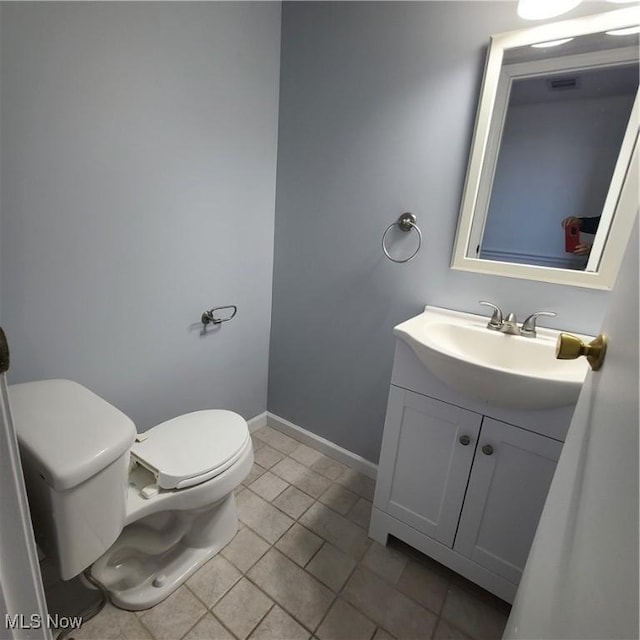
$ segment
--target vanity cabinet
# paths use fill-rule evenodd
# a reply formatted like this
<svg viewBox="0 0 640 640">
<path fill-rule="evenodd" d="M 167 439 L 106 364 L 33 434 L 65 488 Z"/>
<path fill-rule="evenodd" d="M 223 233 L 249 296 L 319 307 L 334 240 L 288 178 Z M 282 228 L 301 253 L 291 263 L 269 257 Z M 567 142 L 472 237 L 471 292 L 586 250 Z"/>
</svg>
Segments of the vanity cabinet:
<svg viewBox="0 0 640 640">
<path fill-rule="evenodd" d="M 567 411 L 527 412 L 542 415 L 524 418 L 516 412 L 476 404 L 462 397 L 441 399 L 436 394 L 448 395 L 422 366 L 414 370 L 421 373 L 412 383 L 418 390 L 408 389 L 406 372 L 414 366 L 413 354 L 399 341 L 389 397 L 370 528 L 371 537 L 385 545 L 390 533 L 509 602 L 513 600 L 529 551 L 561 450 L 570 415 Z M 525 428 L 516 425 L 515 419 L 526 423 Z M 393 384 L 402 380 L 404 387 Z"/>
<path fill-rule="evenodd" d="M 383 455 L 379 463 L 375 502 L 377 507 L 449 547 L 453 545 L 467 486 L 481 423 L 481 415 L 396 387 L 392 386 L 389 397 L 383 444 Z"/>
<path fill-rule="evenodd" d="M 459 553 L 516 585 L 519 583 L 562 447 L 562 442 L 524 430 L 514 426 L 484 417 L 469 478 L 465 499 L 453 548 Z"/>
</svg>

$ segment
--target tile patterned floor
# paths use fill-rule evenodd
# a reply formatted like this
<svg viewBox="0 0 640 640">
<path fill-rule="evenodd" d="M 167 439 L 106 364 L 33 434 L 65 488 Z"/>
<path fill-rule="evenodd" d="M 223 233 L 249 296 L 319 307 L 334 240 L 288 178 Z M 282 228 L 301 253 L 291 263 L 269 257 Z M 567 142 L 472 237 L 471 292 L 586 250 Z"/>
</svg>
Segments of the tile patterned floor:
<svg viewBox="0 0 640 640">
<path fill-rule="evenodd" d="M 108 606 L 72 636 L 77 640 L 382 640 L 494 640 L 501 637 L 509 611 L 508 605 L 395 539 L 386 548 L 369 539 L 367 533 L 374 488 L 373 480 L 267 426 L 254 432 L 255 465 L 236 494 L 240 529 L 232 541 L 167 599 L 150 610 L 134 613 Z M 43 574 L 51 610 L 61 602 L 60 586 L 45 568 Z"/>
</svg>

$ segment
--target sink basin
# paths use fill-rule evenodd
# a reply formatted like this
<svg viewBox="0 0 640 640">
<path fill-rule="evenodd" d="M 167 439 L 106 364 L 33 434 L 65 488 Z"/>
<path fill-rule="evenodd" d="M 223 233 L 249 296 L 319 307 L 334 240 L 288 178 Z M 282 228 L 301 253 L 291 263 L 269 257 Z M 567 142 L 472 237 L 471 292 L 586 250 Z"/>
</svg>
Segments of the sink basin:
<svg viewBox="0 0 640 640">
<path fill-rule="evenodd" d="M 423 313 L 395 327 L 393 332 L 409 345 L 425 367 L 437 378 L 452 389 L 466 396 L 492 405 L 522 409 L 550 409 L 575 403 L 588 369 L 585 357 L 574 360 L 555 360 L 555 344 L 560 331 L 538 327 L 536 338 L 505 334 L 487 329 L 488 317 L 427 306 Z M 593 337 L 575 334 L 589 342 Z"/>
</svg>

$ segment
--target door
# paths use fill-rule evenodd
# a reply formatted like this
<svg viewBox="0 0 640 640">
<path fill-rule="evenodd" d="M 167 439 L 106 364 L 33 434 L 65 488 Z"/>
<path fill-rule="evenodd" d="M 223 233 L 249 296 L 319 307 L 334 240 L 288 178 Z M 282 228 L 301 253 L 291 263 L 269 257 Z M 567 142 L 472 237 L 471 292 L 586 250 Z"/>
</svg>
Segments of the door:
<svg viewBox="0 0 640 640">
<path fill-rule="evenodd" d="M 519 583 L 562 447 L 562 442 L 486 417 L 482 424 L 479 441 L 454 547 L 456 551 L 514 584 Z"/>
<path fill-rule="evenodd" d="M 52 638 L 46 623 L 47 610 L 41 578 L 18 451 L 17 441 L 10 413 L 5 372 L 8 367 L 8 349 L 4 333 L 0 327 L 0 520 L 2 527 L 0 538 L 0 639 L 21 639 L 46 640 Z"/>
<path fill-rule="evenodd" d="M 610 341 L 602 369 L 587 375 L 557 468 L 505 633 L 505 638 L 638 638 L 638 563 L 639 557 L 638 496 L 638 436 L 639 426 L 638 401 L 639 339 L 638 225 L 636 221 L 618 279 L 612 292 L 609 309 L 602 330 Z"/>
<path fill-rule="evenodd" d="M 452 546 L 467 483 L 481 421 L 479 414 L 396 387 L 391 385 L 378 474 L 375 501 L 377 506 L 391 515 L 448 546 Z"/>
</svg>

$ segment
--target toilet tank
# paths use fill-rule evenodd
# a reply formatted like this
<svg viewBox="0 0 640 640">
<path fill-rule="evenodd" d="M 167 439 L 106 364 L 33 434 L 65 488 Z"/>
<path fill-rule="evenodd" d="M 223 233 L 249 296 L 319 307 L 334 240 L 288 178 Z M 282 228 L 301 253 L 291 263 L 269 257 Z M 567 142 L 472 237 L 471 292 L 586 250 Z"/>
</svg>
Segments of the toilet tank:
<svg viewBox="0 0 640 640">
<path fill-rule="evenodd" d="M 136 436 L 135 425 L 126 415 L 78 383 L 67 380 L 46 380 L 9 386 L 10 407 L 19 444 L 22 465 L 36 539 L 46 554 L 57 561 L 61 576 L 65 580 L 72 578 L 89 566 L 113 544 L 124 526 L 130 448 Z"/>
</svg>

